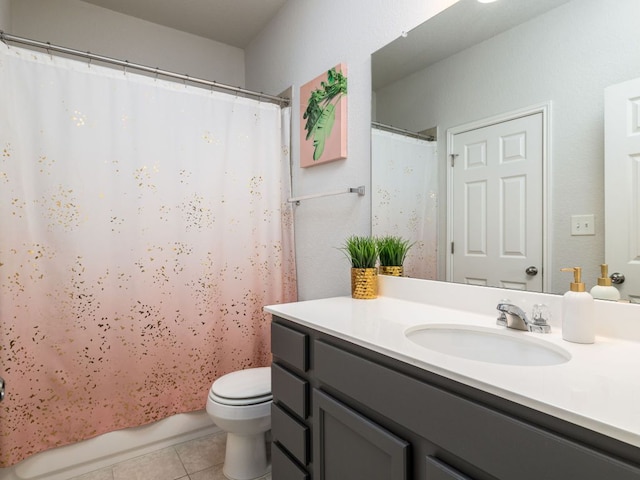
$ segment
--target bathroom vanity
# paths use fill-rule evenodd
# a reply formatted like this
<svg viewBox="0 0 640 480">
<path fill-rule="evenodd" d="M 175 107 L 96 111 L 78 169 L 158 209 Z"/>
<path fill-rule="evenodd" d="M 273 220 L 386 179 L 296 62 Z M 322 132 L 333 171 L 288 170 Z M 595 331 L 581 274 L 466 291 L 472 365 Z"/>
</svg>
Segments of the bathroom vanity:
<svg viewBox="0 0 640 480">
<path fill-rule="evenodd" d="M 330 480 L 347 479 L 478 479 L 548 479 L 640 479 L 640 391 L 637 375 L 640 359 L 640 342 L 601 336 L 593 346 L 563 343 L 557 325 L 547 337 L 527 332 L 506 332 L 510 335 L 523 335 L 569 354 L 567 359 L 548 365 L 508 364 L 508 359 L 488 362 L 462 358 L 418 345 L 406 336 L 419 325 L 468 327 L 504 333 L 504 327 L 495 326 L 494 311 L 477 312 L 480 305 L 491 305 L 504 291 L 480 288 L 481 300 L 474 301 L 478 289 L 459 291 L 464 297 L 438 292 L 421 295 L 421 289 L 466 287 L 405 279 L 383 280 L 381 297 L 375 300 L 327 299 L 266 307 L 272 315 L 272 392 L 272 460 L 273 478 Z M 558 297 L 520 292 L 516 299 L 525 306 L 545 300 L 556 314 Z M 421 302 L 415 300 L 432 296 L 449 300 Z M 467 310 L 443 304 L 449 301 L 465 304 Z"/>
</svg>

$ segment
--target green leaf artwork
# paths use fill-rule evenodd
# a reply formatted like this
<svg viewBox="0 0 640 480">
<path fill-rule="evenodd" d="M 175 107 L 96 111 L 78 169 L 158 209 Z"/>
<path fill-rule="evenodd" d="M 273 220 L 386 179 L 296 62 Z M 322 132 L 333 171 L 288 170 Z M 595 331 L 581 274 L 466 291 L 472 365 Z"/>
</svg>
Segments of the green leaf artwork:
<svg viewBox="0 0 640 480">
<path fill-rule="evenodd" d="M 313 159 L 315 161 L 319 159 L 324 151 L 325 143 L 331 134 L 332 129 L 335 122 L 335 112 L 336 106 L 342 96 L 347 94 L 347 77 L 333 68 L 327 72 L 327 81 L 321 81 L 321 88 L 313 90 L 310 95 L 305 112 L 303 116 L 305 120 L 306 140 L 313 139 L 314 150 Z"/>
</svg>

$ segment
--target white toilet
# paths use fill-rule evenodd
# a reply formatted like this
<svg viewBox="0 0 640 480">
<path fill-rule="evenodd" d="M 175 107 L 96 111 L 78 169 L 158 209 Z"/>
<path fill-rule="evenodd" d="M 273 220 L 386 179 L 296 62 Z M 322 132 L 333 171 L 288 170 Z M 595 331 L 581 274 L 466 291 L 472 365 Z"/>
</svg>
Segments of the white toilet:
<svg viewBox="0 0 640 480">
<path fill-rule="evenodd" d="M 226 451 L 223 472 L 226 477 L 232 480 L 249 480 L 261 477 L 271 471 L 267 460 L 265 434 L 271 427 L 271 406 L 272 402 L 271 385 L 271 367 L 261 367 L 237 371 L 222 376 L 213 383 L 209 393 L 206 409 L 215 424 L 227 433 Z"/>
</svg>

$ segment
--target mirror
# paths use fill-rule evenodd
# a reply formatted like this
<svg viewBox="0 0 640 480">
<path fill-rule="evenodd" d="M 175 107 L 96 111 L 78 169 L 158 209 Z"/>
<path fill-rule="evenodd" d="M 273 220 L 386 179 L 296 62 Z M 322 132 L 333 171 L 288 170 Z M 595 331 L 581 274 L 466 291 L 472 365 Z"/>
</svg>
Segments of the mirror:
<svg viewBox="0 0 640 480">
<path fill-rule="evenodd" d="M 544 237 L 544 292 L 565 293 L 571 280 L 559 269 L 568 266 L 582 266 L 587 290 L 595 285 L 604 256 L 604 88 L 640 76 L 640 57 L 635 19 L 640 18 L 640 3 L 635 0 L 536 0 L 502 0 L 484 5 L 474 0 L 461 0 L 372 55 L 372 120 L 377 124 L 388 125 L 415 133 L 437 134 L 434 142 L 419 140 L 434 149 L 431 165 L 435 179 L 431 185 L 413 190 L 405 184 L 401 187 L 405 197 L 421 192 L 435 202 L 435 210 L 425 217 L 423 210 L 406 213 L 413 231 L 427 231 L 435 247 L 430 253 L 420 252 L 421 258 L 431 257 L 432 264 L 423 278 L 445 280 L 447 257 L 447 131 L 463 125 L 541 105 L 549 106 L 546 148 L 546 169 L 542 186 L 545 212 L 540 234 Z M 375 138 L 381 136 L 377 126 L 372 135 L 372 230 L 374 234 L 399 233 L 398 226 L 385 232 L 379 218 L 390 215 L 379 204 L 398 211 L 385 189 L 375 185 L 376 177 L 397 178 L 388 167 L 381 173 L 376 157 L 380 151 Z M 594 215 L 594 235 L 572 235 L 572 218 L 578 215 Z M 400 149 L 386 145 L 396 160 L 401 153 Z"/>
</svg>

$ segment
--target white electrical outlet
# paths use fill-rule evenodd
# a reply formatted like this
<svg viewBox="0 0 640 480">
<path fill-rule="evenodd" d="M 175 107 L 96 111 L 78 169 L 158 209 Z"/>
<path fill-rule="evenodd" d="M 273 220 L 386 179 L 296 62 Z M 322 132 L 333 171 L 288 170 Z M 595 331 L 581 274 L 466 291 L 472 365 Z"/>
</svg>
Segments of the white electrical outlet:
<svg viewBox="0 0 640 480">
<path fill-rule="evenodd" d="M 590 235 L 595 235 L 595 225 L 594 214 L 588 215 L 571 215 L 571 236 Z"/>
</svg>

